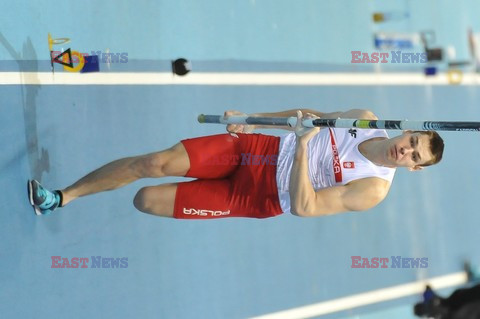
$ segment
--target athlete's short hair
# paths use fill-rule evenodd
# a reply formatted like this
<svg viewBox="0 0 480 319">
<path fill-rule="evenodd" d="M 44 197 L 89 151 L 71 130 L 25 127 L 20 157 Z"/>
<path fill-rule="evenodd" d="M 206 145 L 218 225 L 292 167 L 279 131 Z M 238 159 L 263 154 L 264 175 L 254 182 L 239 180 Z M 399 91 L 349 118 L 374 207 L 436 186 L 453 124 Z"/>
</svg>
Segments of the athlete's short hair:
<svg viewBox="0 0 480 319">
<path fill-rule="evenodd" d="M 418 133 L 428 135 L 430 139 L 430 150 L 433 156 L 433 158 L 429 161 L 421 165 L 418 165 L 424 167 L 436 164 L 441 161 L 442 157 L 443 157 L 444 145 L 444 141 L 436 131 L 415 131 L 412 133 Z"/>
</svg>

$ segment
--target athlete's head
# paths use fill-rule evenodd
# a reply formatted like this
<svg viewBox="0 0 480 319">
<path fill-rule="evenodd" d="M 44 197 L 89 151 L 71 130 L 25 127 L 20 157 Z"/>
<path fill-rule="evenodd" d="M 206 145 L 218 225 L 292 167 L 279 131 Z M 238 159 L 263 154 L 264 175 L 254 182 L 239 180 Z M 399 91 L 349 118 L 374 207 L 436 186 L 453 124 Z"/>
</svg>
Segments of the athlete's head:
<svg viewBox="0 0 480 319">
<path fill-rule="evenodd" d="M 442 158 L 444 147 L 444 142 L 437 132 L 433 131 L 404 131 L 402 135 L 393 138 L 387 141 L 386 158 L 388 165 L 398 167 L 406 167 L 410 170 L 419 170 L 425 167 L 438 163 Z"/>
<path fill-rule="evenodd" d="M 413 131 L 413 132 L 422 134 L 428 136 L 428 137 L 430 141 L 430 151 L 432 155 L 432 159 L 431 160 L 426 162 L 421 165 L 420 166 L 424 167 L 436 164 L 440 162 L 443 156 L 444 146 L 444 142 L 443 140 L 437 132 L 433 131 Z"/>
</svg>

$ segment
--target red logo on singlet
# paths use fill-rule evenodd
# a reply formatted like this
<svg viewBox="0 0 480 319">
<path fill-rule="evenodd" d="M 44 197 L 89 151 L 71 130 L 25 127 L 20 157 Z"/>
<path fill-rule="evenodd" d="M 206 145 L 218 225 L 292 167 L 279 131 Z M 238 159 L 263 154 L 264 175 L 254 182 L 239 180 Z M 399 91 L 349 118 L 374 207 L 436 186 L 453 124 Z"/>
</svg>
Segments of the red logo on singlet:
<svg viewBox="0 0 480 319">
<path fill-rule="evenodd" d="M 330 128 L 329 127 L 330 132 L 333 161 L 333 169 L 336 183 L 338 183 L 342 182 L 343 176 L 342 178 L 342 173 L 339 155 L 332 129 Z"/>
<path fill-rule="evenodd" d="M 352 161 L 346 161 L 348 162 L 343 162 L 343 167 L 346 169 L 354 169 L 355 167 L 355 163 Z"/>
</svg>

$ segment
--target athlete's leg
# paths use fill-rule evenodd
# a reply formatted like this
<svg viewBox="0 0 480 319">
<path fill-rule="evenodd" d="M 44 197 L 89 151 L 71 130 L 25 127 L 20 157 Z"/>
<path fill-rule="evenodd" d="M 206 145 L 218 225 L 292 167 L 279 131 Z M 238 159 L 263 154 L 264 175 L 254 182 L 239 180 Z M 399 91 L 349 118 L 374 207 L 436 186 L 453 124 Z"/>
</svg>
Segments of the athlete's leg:
<svg viewBox="0 0 480 319">
<path fill-rule="evenodd" d="M 157 216 L 187 219 L 207 219 L 225 217 L 249 217 L 243 214 L 248 213 L 248 209 L 235 210 L 232 203 L 232 183 L 227 179 L 198 179 L 193 181 L 158 185 L 159 186 L 145 187 L 139 190 L 134 199 L 134 205 L 139 211 Z"/>
<path fill-rule="evenodd" d="M 253 155 L 272 154 L 276 155 L 278 151 L 278 138 L 272 139 L 268 137 L 256 136 L 240 136 L 246 140 L 242 143 L 251 147 L 244 149 L 238 139 L 225 134 L 182 141 L 188 153 L 190 168 L 186 175 L 199 179 L 193 181 L 142 188 L 135 197 L 134 202 L 135 207 L 140 211 L 156 215 L 184 219 L 206 219 L 230 217 L 240 217 L 263 218 L 275 216 L 282 213 L 278 198 L 277 186 L 275 181 L 276 165 L 265 162 L 254 165 L 240 165 L 234 157 L 242 152 Z"/>
<path fill-rule="evenodd" d="M 90 173 L 76 182 L 72 185 L 62 190 L 63 200 L 62 205 L 65 206 L 66 204 L 79 197 L 91 194 L 114 189 L 124 186 L 141 178 L 146 178 L 170 176 L 184 176 L 188 171 L 190 167 L 189 157 L 181 142 L 171 148 L 163 151 L 140 156 L 125 158 L 111 162 Z"/>
<path fill-rule="evenodd" d="M 136 195 L 134 199 L 134 205 L 139 211 L 150 214 L 165 217 L 173 217 L 174 208 L 177 186 L 176 182 L 171 184 L 164 184 L 156 186 L 149 187 L 145 187 L 139 190 Z"/>
</svg>

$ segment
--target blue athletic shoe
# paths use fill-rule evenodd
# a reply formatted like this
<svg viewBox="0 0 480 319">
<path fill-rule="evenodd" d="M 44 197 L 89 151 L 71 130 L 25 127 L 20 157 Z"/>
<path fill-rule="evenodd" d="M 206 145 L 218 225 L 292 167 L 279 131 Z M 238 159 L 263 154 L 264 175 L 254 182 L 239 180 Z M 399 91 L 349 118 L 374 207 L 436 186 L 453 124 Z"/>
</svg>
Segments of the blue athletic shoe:
<svg viewBox="0 0 480 319">
<path fill-rule="evenodd" d="M 50 191 L 42 187 L 38 181 L 34 180 L 28 180 L 28 190 L 29 198 L 30 202 L 34 209 L 36 215 L 48 215 L 59 206 L 60 202 L 60 194 L 56 191 Z"/>
</svg>

